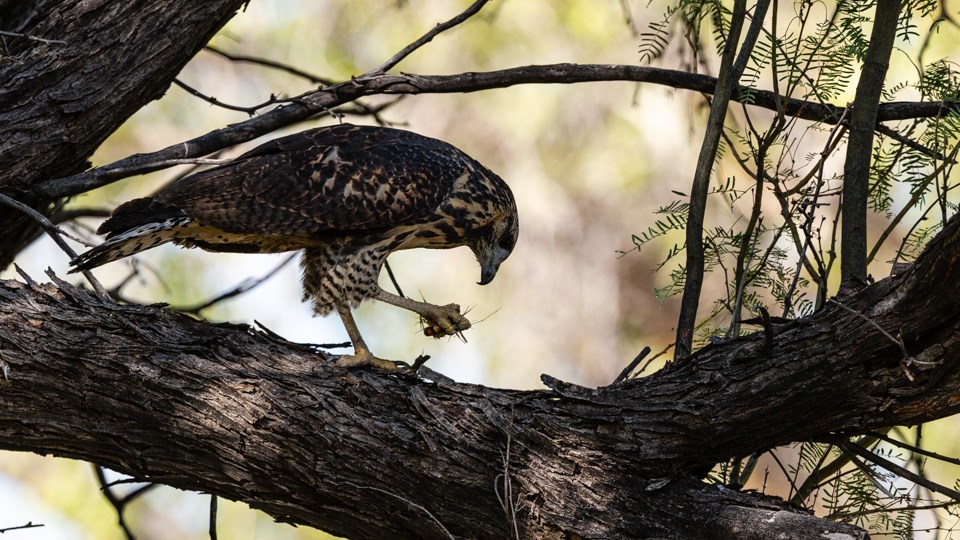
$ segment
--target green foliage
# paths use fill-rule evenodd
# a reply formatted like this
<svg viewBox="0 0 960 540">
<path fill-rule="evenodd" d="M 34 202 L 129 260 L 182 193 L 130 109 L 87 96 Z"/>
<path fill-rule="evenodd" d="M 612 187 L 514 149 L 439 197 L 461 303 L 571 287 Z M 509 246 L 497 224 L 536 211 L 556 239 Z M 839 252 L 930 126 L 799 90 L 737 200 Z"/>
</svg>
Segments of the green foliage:
<svg viewBox="0 0 960 540">
<path fill-rule="evenodd" d="M 852 98 L 869 42 L 876 2 L 869 0 L 843 0 L 830 4 L 800 0 L 791 4 L 779 3 L 776 18 L 769 14 L 741 79 L 740 101 L 747 107 L 732 107 L 716 163 L 716 177 L 703 234 L 707 283 L 723 283 L 723 287 L 704 287 L 713 297 L 701 299 L 701 305 L 712 306 L 699 320 L 695 333 L 699 342 L 732 337 L 756 328 L 741 328 L 741 321 L 756 317 L 761 308 L 786 318 L 805 317 L 821 307 L 827 297 L 836 293 L 836 251 L 846 127 L 835 122 L 814 124 L 750 107 L 759 89 L 774 91 L 784 97 L 843 107 Z M 957 209 L 956 184 L 951 175 L 960 147 L 960 112 L 946 106 L 938 117 L 886 123 L 875 139 L 870 170 L 869 207 L 875 214 L 871 230 L 880 222 L 885 229 L 870 254 L 874 275 L 887 275 L 886 262 L 913 258 Z M 836 518 L 904 538 L 911 538 L 918 487 L 867 463 L 856 465 L 834 447 L 816 443 L 794 445 L 796 460 L 781 471 L 792 484 L 791 498 L 805 479 L 843 461 L 838 470 L 797 502 Z M 729 27 L 729 11 L 715 2 L 680 0 L 641 36 L 640 61 L 664 61 L 675 48 L 681 65 L 710 66 L 718 62 L 704 60 L 704 51 L 720 51 Z M 886 82 L 883 100 L 912 99 L 947 102 L 960 100 L 960 65 L 948 58 L 923 60 L 938 22 L 930 17 L 941 5 L 933 0 L 906 0 L 897 30 L 899 56 L 918 45 L 913 78 Z M 659 299 L 682 294 L 686 276 L 680 255 L 690 197 L 676 190 L 677 199 L 659 209 L 655 224 L 633 238 L 634 248 L 673 244 L 655 270 L 660 274 L 655 293 Z M 717 481 L 740 483 L 742 462 L 734 460 L 719 466 Z M 917 462 L 913 454 L 905 456 L 874 443 L 871 448 L 893 462 Z M 889 80 L 903 74 L 892 70 Z M 725 169 L 736 166 L 736 175 Z"/>
</svg>

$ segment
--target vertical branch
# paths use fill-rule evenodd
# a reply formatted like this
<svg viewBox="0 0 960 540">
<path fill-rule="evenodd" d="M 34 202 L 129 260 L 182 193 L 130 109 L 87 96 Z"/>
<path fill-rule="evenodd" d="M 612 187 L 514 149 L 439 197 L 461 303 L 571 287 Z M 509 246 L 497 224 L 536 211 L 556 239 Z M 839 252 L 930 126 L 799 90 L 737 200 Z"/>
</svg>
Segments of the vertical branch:
<svg viewBox="0 0 960 540">
<path fill-rule="evenodd" d="M 867 270 L 867 245 L 866 230 L 868 191 L 874 132 L 879 102 L 894 41 L 901 8 L 900 0 L 881 0 L 877 5 L 874 24 L 851 114 L 849 135 L 845 166 L 842 198 L 841 265 L 841 287 L 858 287 L 866 282 Z"/>
<path fill-rule="evenodd" d="M 713 167 L 730 97 L 744 69 L 763 22 L 769 0 L 762 0 L 758 2 L 750 30 L 735 64 L 734 60 L 746 10 L 746 0 L 736 0 L 731 18 L 731 22 L 722 57 L 717 84 L 714 94 L 703 143 L 698 160 L 690 196 L 690 206 L 686 234 L 686 278 L 678 323 L 675 356 L 677 360 L 687 357 L 692 351 L 692 343 L 705 267 L 703 240 L 703 228 L 709 180 Z"/>
</svg>

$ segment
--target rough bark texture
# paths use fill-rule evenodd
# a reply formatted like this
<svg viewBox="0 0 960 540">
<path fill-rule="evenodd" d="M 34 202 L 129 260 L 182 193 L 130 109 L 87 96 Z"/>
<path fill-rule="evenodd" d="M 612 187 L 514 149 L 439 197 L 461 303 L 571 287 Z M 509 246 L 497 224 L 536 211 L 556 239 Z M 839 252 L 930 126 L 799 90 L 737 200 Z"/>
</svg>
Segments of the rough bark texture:
<svg viewBox="0 0 960 540">
<path fill-rule="evenodd" d="M 33 197 L 30 187 L 40 180 L 75 173 L 85 169 L 94 150 L 130 116 L 148 102 L 161 96 L 180 69 L 240 7 L 244 0 L 117 2 L 110 0 L 63 0 L 0 5 L 0 23 L 14 25 L 19 32 L 58 43 L 45 43 L 22 38 L 5 38 L 6 48 L 0 59 L 0 191 L 42 209 L 48 209 L 56 200 Z M 0 268 L 6 267 L 23 245 L 39 233 L 34 224 L 13 211 L 0 212 L 0 230 L 6 232 L 0 240 Z"/>
<path fill-rule="evenodd" d="M 456 384 L 428 372 L 420 377 L 327 367 L 322 355 L 266 339 L 244 327 L 210 325 L 154 307 L 120 306 L 64 284 L 32 285 L 8 281 L 0 289 L 0 447 L 80 458 L 162 483 L 244 501 L 281 520 L 310 525 L 353 538 L 432 537 L 503 538 L 516 525 L 522 538 L 620 538 L 665 536 L 806 538 L 827 530 L 857 538 L 858 529 L 817 519 L 770 499 L 699 483 L 692 476 L 717 462 L 791 442 L 926 421 L 960 412 L 960 290 L 940 286 L 960 279 L 960 220 L 954 220 L 906 274 L 885 280 L 780 329 L 770 349 L 759 336 L 744 337 L 704 348 L 685 362 L 646 378 L 600 389 L 586 389 L 547 378 L 551 391 L 517 392 Z M 875 326 L 903 337 L 909 358 Z M 501 506 L 505 474 L 515 503 Z"/>
</svg>

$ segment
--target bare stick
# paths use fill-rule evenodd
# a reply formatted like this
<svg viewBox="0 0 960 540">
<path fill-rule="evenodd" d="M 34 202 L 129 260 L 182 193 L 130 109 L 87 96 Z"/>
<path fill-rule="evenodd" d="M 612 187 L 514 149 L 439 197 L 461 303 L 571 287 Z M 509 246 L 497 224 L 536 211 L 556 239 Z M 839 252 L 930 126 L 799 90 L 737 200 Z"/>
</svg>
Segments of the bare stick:
<svg viewBox="0 0 960 540">
<path fill-rule="evenodd" d="M 133 533 L 126 521 L 124 515 L 124 509 L 126 505 L 156 486 L 158 484 L 147 484 L 136 489 L 124 496 L 119 497 L 111 490 L 111 486 L 121 482 L 108 483 L 106 479 L 104 468 L 93 463 L 94 470 L 101 488 L 102 493 L 107 500 L 114 508 L 118 517 L 118 524 L 122 529 L 127 540 L 135 540 Z M 129 479 L 134 482 L 140 482 L 135 479 Z"/>
<path fill-rule="evenodd" d="M 309 73 L 294 66 L 271 60 L 250 56 L 232 54 L 210 45 L 206 45 L 204 49 L 221 56 L 231 61 L 238 62 L 245 62 L 283 71 L 295 76 L 303 78 L 315 84 L 329 85 L 334 84 L 334 80 Z"/>
<path fill-rule="evenodd" d="M 67 42 L 62 40 L 54 40 L 42 38 L 27 34 L 15 32 L 5 31 L 0 30 L 0 36 L 11 37 L 24 38 L 33 41 L 48 44 L 67 45 Z"/>
<path fill-rule="evenodd" d="M 252 116 L 261 109 L 287 101 L 283 99 L 279 99 L 272 94 L 269 99 L 261 103 L 250 106 L 241 106 L 225 103 L 214 97 L 205 94 L 188 85 L 179 79 L 175 78 L 172 82 L 191 95 L 215 106 L 230 110 L 242 112 Z"/>
<path fill-rule="evenodd" d="M 39 223 L 41 226 L 65 253 L 73 259 L 77 258 L 77 254 L 62 237 L 66 236 L 86 246 L 92 245 L 87 242 L 71 235 L 70 235 L 51 222 L 48 218 L 41 213 L 27 205 L 11 198 L 3 194 L 0 194 L 0 203 L 20 211 Z M 103 287 L 90 271 L 83 271 L 82 273 L 97 293 L 105 297 L 109 296 Z"/>
<path fill-rule="evenodd" d="M 44 526 L 44 524 L 34 524 L 33 522 L 29 522 L 24 525 L 0 528 L 0 534 L 7 533 L 5 532 L 24 529 L 35 528 Z"/>
<path fill-rule="evenodd" d="M 615 379 L 612 384 L 616 384 L 621 382 L 627 378 L 644 358 L 651 352 L 651 348 L 649 346 L 645 346 L 637 356 L 627 365 Z"/>
<path fill-rule="evenodd" d="M 435 37 L 441 33 L 462 23 L 481 10 L 484 5 L 490 0 L 477 0 L 464 11 L 455 17 L 443 23 L 438 24 L 432 29 L 415 41 L 405 47 L 380 66 L 367 73 L 372 74 L 379 74 L 384 73 L 392 68 L 419 48 L 428 43 Z"/>
<path fill-rule="evenodd" d="M 845 450 L 857 455 L 863 459 L 875 464 L 916 484 L 925 487 L 930 490 L 950 497 L 960 503 L 960 493 L 952 489 L 928 480 L 923 477 L 880 456 L 844 439 L 837 441 L 838 446 Z"/>
<path fill-rule="evenodd" d="M 262 276 L 256 279 L 247 279 L 232 289 L 196 306 L 180 308 L 172 308 L 178 311 L 191 314 L 197 314 L 204 309 L 227 299 L 232 298 L 249 291 L 257 287 L 272 277 L 291 262 L 296 257 L 296 253 L 290 255 L 278 265 Z"/>
<path fill-rule="evenodd" d="M 846 311 L 860 318 L 876 328 L 880 332 L 889 340 L 898 346 L 905 358 L 909 358 L 902 340 L 895 337 L 886 331 L 877 323 L 865 315 L 853 309 L 834 299 L 829 299 L 828 301 L 839 306 Z"/>
<path fill-rule="evenodd" d="M 692 354 L 692 345 L 705 269 L 705 258 L 703 242 L 703 227 L 710 179 L 729 102 L 738 83 L 742 69 L 739 61 L 734 66 L 734 60 L 746 9 L 746 0 L 736 0 L 722 57 L 719 77 L 711 106 L 706 129 L 691 188 L 686 235 L 686 274 L 679 316 L 677 324 L 675 360 L 681 360 Z M 754 43 L 747 40 L 741 50 L 741 56 L 750 52 Z M 738 73 L 736 67 L 741 69 Z"/>
<path fill-rule="evenodd" d="M 217 540 L 217 505 L 218 497 L 212 493 L 210 496 L 211 497 L 209 511 L 209 534 L 210 540 Z"/>
<path fill-rule="evenodd" d="M 356 484 L 352 482 L 342 482 L 342 485 L 346 485 L 358 489 L 375 491 L 395 498 L 406 503 L 413 508 L 421 511 L 429 517 L 443 532 L 446 536 L 452 540 L 456 539 L 449 531 L 431 512 L 421 505 L 401 496 L 386 490 L 371 486 L 365 486 Z"/>
</svg>

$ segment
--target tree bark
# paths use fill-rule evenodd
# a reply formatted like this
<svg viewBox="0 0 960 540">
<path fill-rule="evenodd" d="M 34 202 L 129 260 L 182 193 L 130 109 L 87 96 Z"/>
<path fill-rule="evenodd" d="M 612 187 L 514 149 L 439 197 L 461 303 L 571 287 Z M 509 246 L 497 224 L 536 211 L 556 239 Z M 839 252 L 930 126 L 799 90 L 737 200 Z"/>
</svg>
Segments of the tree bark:
<svg viewBox="0 0 960 540">
<path fill-rule="evenodd" d="M 712 345 L 650 377 L 594 390 L 546 378 L 550 391 L 519 392 L 456 384 L 426 370 L 418 376 L 332 368 L 324 354 L 272 340 L 243 326 L 211 325 L 155 307 L 121 306 L 61 282 L 45 285 L 3 282 L 0 293 L 0 447 L 88 460 L 149 480 L 243 501 L 283 521 L 309 525 L 352 538 L 405 537 L 503 538 L 516 528 L 522 538 L 627 538 L 657 536 L 759 537 L 805 538 L 814 531 L 832 531 L 855 539 L 861 530 L 817 519 L 771 498 L 699 483 L 693 474 L 726 459 L 748 455 L 794 441 L 817 440 L 935 419 L 960 412 L 960 290 L 940 286 L 960 279 L 960 220 L 954 219 L 906 273 L 876 283 L 853 296 L 831 301 L 818 313 L 778 328 L 772 347 L 756 334 Z M 879 329 L 901 337 L 907 355 Z"/>
<path fill-rule="evenodd" d="M 122 2 L 106 0 L 63 0 L 32 3 L 33 11 L 3 4 L 4 23 L 16 25 L 18 32 L 50 41 L 43 42 L 22 38 L 6 38 L 7 52 L 0 61 L 0 191 L 44 211 L 57 203 L 55 199 L 33 197 L 30 187 L 40 180 L 76 173 L 90 166 L 87 160 L 101 143 L 141 106 L 163 95 L 173 78 L 193 55 L 231 18 L 245 0 Z M 17 252 L 40 232 L 35 224 L 14 211 L 0 212 L 0 268 L 7 267 Z"/>
</svg>

